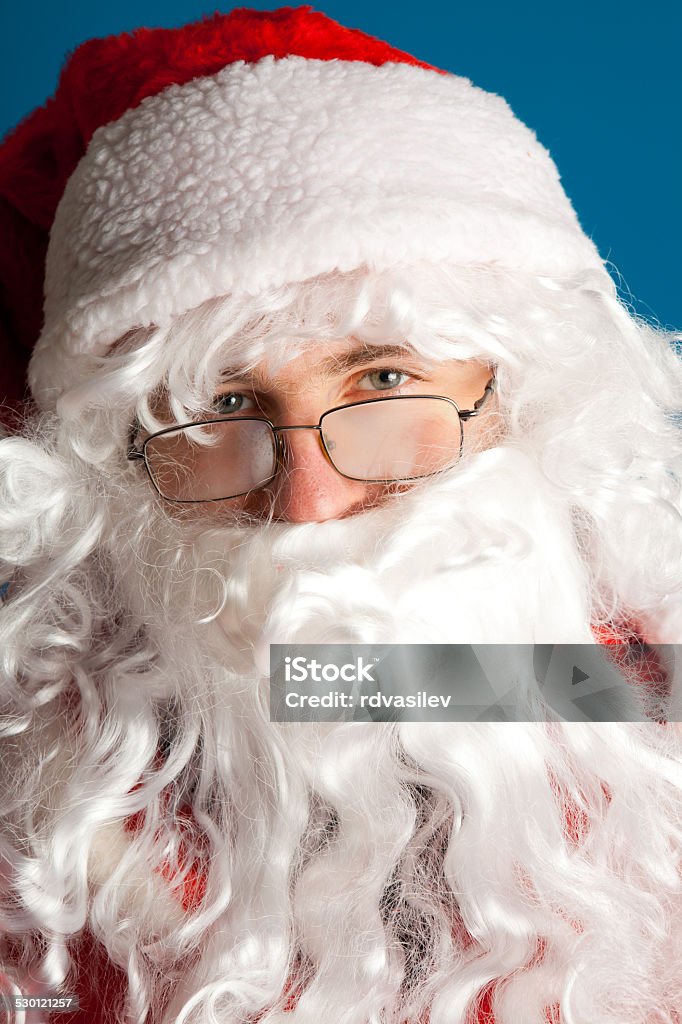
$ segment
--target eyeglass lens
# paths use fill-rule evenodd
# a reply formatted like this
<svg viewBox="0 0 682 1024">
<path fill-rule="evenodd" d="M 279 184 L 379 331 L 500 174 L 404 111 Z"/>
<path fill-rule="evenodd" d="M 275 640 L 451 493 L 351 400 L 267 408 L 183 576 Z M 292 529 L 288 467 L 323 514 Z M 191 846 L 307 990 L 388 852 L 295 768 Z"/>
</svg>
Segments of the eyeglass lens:
<svg viewBox="0 0 682 1024">
<path fill-rule="evenodd" d="M 335 468 L 346 477 L 367 482 L 382 482 L 415 479 L 433 474 L 453 464 L 459 458 L 462 441 L 462 427 L 456 408 L 446 399 L 416 398 L 378 400 L 329 412 L 322 417 L 321 430 L 324 445 Z M 275 475 L 277 462 L 275 435 L 266 420 L 235 419 L 178 428 L 150 438 L 144 446 L 146 463 L 155 485 L 162 496 L 174 501 L 204 501 L 225 499 L 247 493 L 266 485 Z"/>
<path fill-rule="evenodd" d="M 368 482 L 377 482 L 413 479 L 430 475 L 447 467 L 459 458 L 462 439 L 460 419 L 454 406 L 446 400 L 414 397 L 407 399 L 380 400 L 332 411 L 323 416 L 321 425 L 324 444 L 335 466 L 344 476 Z"/>
<path fill-rule="evenodd" d="M 148 468 L 156 487 L 163 497 L 177 501 L 206 501 L 235 496 L 261 487 L 271 479 L 276 469 L 276 440 L 268 423 L 262 420 L 237 420 L 179 428 L 152 438 L 145 444 L 145 456 Z"/>
</svg>

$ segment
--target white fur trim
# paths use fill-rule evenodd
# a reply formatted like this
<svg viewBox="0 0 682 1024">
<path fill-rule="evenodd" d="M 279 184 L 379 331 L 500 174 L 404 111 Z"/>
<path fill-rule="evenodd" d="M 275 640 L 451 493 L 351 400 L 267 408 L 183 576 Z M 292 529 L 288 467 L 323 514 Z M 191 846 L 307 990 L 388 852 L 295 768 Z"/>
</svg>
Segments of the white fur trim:
<svg viewBox="0 0 682 1024">
<path fill-rule="evenodd" d="M 39 402 L 50 406 L 73 374 L 68 357 L 83 352 L 102 352 L 132 326 L 162 323 L 212 297 L 235 291 L 251 292 L 335 270 L 348 271 L 364 263 L 377 268 L 418 261 L 506 265 L 538 273 L 563 275 L 603 265 L 592 242 L 583 234 L 549 154 L 499 97 L 480 90 L 462 78 L 401 64 L 376 67 L 361 63 L 291 58 L 230 65 L 218 74 L 166 89 L 95 133 L 87 151 L 67 185 L 55 219 L 47 258 L 45 324 L 31 367 L 30 382 Z"/>
</svg>

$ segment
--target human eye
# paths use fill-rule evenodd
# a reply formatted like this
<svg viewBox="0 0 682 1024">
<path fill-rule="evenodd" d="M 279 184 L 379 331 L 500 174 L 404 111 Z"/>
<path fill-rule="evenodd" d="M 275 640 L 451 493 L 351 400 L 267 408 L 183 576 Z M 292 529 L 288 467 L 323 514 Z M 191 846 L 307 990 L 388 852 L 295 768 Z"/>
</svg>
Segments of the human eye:
<svg viewBox="0 0 682 1024">
<path fill-rule="evenodd" d="M 398 388 L 416 375 L 401 370 L 387 367 L 382 367 L 365 372 L 358 380 L 356 386 L 360 390 L 367 390 L 386 391 Z"/>
<path fill-rule="evenodd" d="M 211 410 L 222 415 L 229 415 L 234 413 L 255 411 L 257 407 L 254 397 L 238 392 L 225 392 L 215 396 L 211 404 Z"/>
</svg>

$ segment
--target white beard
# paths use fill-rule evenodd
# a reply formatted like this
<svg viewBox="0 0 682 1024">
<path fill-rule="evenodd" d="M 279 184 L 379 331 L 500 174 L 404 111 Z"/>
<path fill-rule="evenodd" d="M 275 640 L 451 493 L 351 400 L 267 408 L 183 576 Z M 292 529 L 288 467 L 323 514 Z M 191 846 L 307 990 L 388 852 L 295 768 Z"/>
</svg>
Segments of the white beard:
<svg viewBox="0 0 682 1024">
<path fill-rule="evenodd" d="M 269 643 L 591 643 L 587 573 L 580 561 L 566 503 L 557 497 L 530 457 L 510 447 L 500 446 L 475 456 L 455 473 L 390 500 L 386 505 L 344 520 L 318 524 L 224 525 L 216 520 L 208 529 L 159 515 L 133 562 L 120 567 L 131 600 L 148 622 L 150 608 L 163 609 L 164 628 L 187 641 L 183 623 L 202 621 L 198 638 L 225 664 L 242 673 L 267 667 Z M 170 568 L 168 551 L 177 551 Z"/>
<path fill-rule="evenodd" d="M 514 1000 L 498 1019 L 518 1024 L 547 1019 L 543 1008 L 561 993 L 574 964 L 576 937 L 570 921 L 585 923 L 576 984 L 576 1019 L 599 1019 L 625 955 L 637 964 L 651 954 L 649 934 L 636 923 L 657 883 L 651 868 L 631 913 L 632 883 L 644 865 L 658 865 L 667 836 L 678 835 L 679 815 L 662 799 L 667 781 L 654 749 L 662 738 L 633 726 L 456 722 L 360 727 L 356 723 L 270 724 L 266 712 L 269 643 L 592 643 L 587 578 L 573 534 L 569 507 L 556 496 L 530 457 L 504 445 L 477 455 L 453 474 L 402 495 L 385 506 L 342 521 L 302 526 L 192 525 L 146 509 L 120 510 L 121 543 L 110 549 L 130 604 L 164 652 L 158 686 L 177 693 L 202 727 L 201 797 L 235 845 L 217 842 L 214 870 L 223 872 L 214 892 L 237 892 L 236 909 L 228 907 L 196 968 L 189 968 L 164 1019 L 168 1021 L 198 989 L 234 974 L 259 981 L 256 995 L 266 1005 L 277 997 L 287 977 L 290 935 L 298 934 L 303 951 L 320 965 L 315 991 L 326 1012 L 304 1006 L 290 1016 L 293 1023 L 334 1017 L 333 1007 L 342 1007 L 350 1024 L 367 1024 L 366 1006 L 383 998 L 374 983 L 374 949 L 389 957 L 379 900 L 401 853 L 406 892 L 439 892 L 438 865 L 420 864 L 417 853 L 430 850 L 407 806 L 404 784 L 417 779 L 440 797 L 433 816 L 452 810 L 454 823 L 446 865 L 453 905 L 434 912 L 442 942 L 452 941 L 451 911 L 461 915 L 462 928 L 482 945 L 437 969 L 432 1020 L 464 1019 L 466 1001 L 492 977 L 519 975 Z M 311 793 L 320 807 L 335 809 L 339 835 L 314 855 L 291 893 L 291 869 L 308 819 Z M 578 794 L 587 804 L 593 827 L 590 857 L 562 835 L 564 809 L 556 794 Z M 555 954 L 523 980 L 538 937 L 550 935 Z M 630 857 L 622 886 L 614 884 L 611 853 Z M 627 922 L 615 951 L 602 937 L 620 915 Z M 150 672 L 140 696 L 137 680 L 127 681 L 140 701 L 151 700 L 156 680 Z M 616 814 L 605 814 L 602 778 L 613 796 Z M 228 821 L 232 793 L 239 794 L 241 813 Z M 208 801 L 209 784 L 219 786 L 224 798 Z M 478 972 L 476 964 L 485 948 L 488 966 Z M 638 1005 L 624 1021 L 643 1020 Z M 592 889 L 610 898 L 591 899 Z M 367 897 L 367 878 L 376 886 Z"/>
</svg>

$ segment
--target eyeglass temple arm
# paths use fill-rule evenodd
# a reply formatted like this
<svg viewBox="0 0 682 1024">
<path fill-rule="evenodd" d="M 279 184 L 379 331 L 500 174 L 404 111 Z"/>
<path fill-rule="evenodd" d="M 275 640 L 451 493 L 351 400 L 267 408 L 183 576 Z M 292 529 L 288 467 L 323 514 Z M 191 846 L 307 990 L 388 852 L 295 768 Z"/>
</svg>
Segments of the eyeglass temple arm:
<svg viewBox="0 0 682 1024">
<path fill-rule="evenodd" d="M 469 410 L 459 410 L 460 420 L 467 421 L 477 416 L 489 399 L 491 395 L 495 392 L 497 384 L 496 375 L 493 374 L 486 385 L 483 395 L 475 402 L 473 408 Z"/>
</svg>

